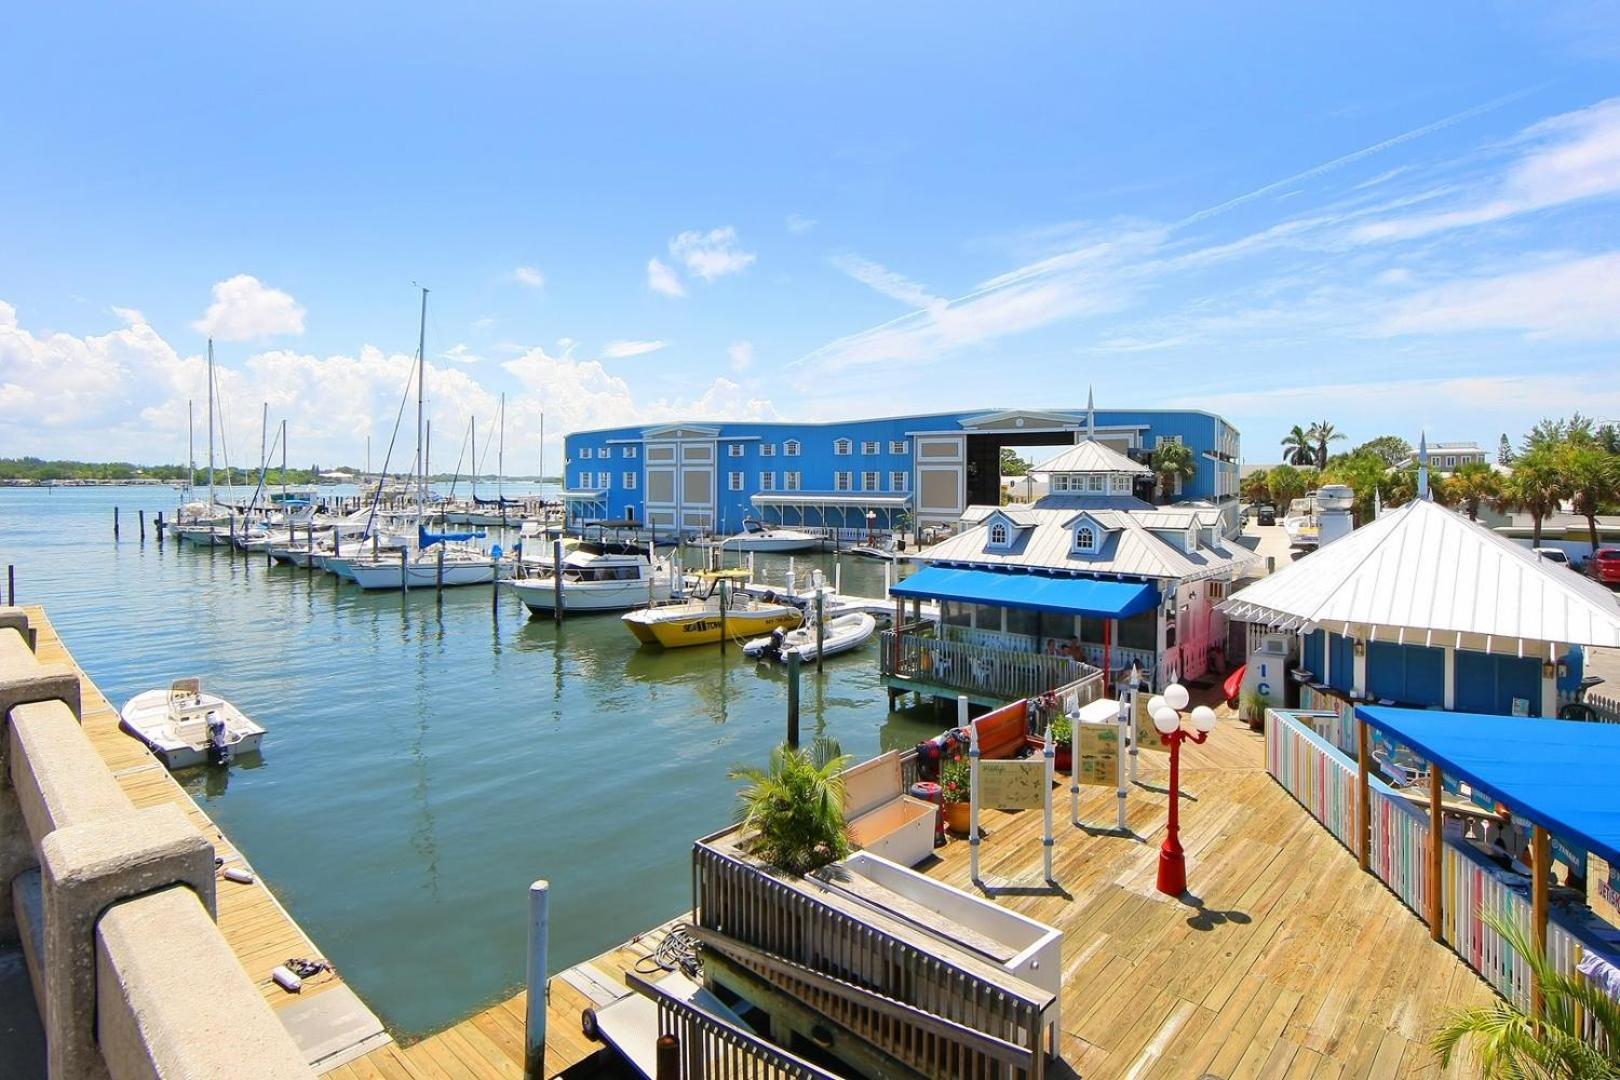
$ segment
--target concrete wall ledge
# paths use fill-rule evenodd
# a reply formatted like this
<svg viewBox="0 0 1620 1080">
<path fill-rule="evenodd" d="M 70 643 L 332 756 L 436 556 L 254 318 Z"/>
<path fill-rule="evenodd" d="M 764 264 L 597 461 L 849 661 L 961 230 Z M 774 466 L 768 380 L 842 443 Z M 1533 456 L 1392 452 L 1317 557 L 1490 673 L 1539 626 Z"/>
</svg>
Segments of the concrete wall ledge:
<svg viewBox="0 0 1620 1080">
<path fill-rule="evenodd" d="M 112 1080 L 210 1080 L 220 1077 L 254 1080 L 315 1077 L 296 1044 L 247 977 L 211 921 L 208 911 L 190 889 L 178 886 L 116 904 L 101 918 L 96 930 L 97 1032 L 101 1055 Z"/>
<path fill-rule="evenodd" d="M 24 820 L 35 845 L 55 829 L 112 817 L 132 815 L 135 809 L 93 747 L 75 717 L 64 702 L 58 700 L 17 705 L 12 711 L 9 732 L 9 771 Z"/>
</svg>

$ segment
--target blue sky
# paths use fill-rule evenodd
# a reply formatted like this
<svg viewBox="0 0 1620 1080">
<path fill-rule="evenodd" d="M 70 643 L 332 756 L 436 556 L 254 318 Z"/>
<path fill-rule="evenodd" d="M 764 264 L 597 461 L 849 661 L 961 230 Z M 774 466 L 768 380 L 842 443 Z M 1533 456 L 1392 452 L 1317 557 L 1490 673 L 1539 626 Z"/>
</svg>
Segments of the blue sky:
<svg viewBox="0 0 1620 1080">
<path fill-rule="evenodd" d="M 432 286 L 427 346 L 436 430 L 458 432 L 505 391 L 517 470 L 532 469 L 540 411 L 552 439 L 571 428 L 689 416 L 833 417 L 955 407 L 1078 405 L 1094 384 L 1099 405 L 1209 407 L 1239 424 L 1249 460 L 1270 461 L 1290 424 L 1327 417 L 1357 440 L 1388 432 L 1492 441 L 1549 413 L 1620 415 L 1620 362 L 1620 18 L 1600 4 L 1122 5 L 926 4 L 310 5 L 28 6 L 9 15 L 0 215 L 0 452 L 174 460 L 183 455 L 186 399 L 202 400 L 205 333 L 216 336 L 231 440 L 243 457 L 261 400 L 291 420 L 294 458 L 357 461 L 367 432 L 385 441 L 415 345 L 416 280 Z"/>
</svg>

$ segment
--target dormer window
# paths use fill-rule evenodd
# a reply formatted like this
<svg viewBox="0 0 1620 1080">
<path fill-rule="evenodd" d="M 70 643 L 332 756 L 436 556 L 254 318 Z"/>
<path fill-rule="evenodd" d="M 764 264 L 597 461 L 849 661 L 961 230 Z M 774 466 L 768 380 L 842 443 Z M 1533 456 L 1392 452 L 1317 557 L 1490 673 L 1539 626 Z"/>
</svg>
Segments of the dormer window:
<svg viewBox="0 0 1620 1080">
<path fill-rule="evenodd" d="M 1129 477 L 1124 475 L 1115 475 L 1111 477 L 1111 484 L 1113 493 L 1118 494 L 1130 494 L 1131 488 L 1131 481 Z"/>
<path fill-rule="evenodd" d="M 1185 549 L 1188 553 L 1192 553 L 1196 551 L 1198 547 L 1198 534 L 1196 528 L 1188 528 L 1185 538 Z"/>
<path fill-rule="evenodd" d="M 1002 521 L 996 521 L 989 526 L 988 539 L 990 546 L 1005 547 L 1009 541 L 1009 530 L 1007 524 Z"/>
<path fill-rule="evenodd" d="M 1105 476 L 1098 474 L 1091 474 L 1086 477 L 1088 490 L 1095 493 L 1100 493 L 1104 491 Z"/>
<path fill-rule="evenodd" d="M 1097 545 L 1097 533 L 1090 525 L 1081 525 L 1075 530 L 1073 547 L 1076 552 L 1092 553 L 1096 551 Z"/>
</svg>

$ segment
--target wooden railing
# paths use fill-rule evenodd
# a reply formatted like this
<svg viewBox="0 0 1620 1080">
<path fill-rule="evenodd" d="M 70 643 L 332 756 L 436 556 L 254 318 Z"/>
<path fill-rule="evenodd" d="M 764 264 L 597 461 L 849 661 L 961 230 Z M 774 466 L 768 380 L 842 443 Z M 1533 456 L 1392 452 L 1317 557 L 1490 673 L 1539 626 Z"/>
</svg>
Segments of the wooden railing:
<svg viewBox="0 0 1620 1080">
<path fill-rule="evenodd" d="M 1488 914 L 1531 933 L 1532 906 L 1524 888 L 1504 880 L 1500 871 L 1466 845 L 1441 837 L 1442 934 L 1445 942 L 1507 1000 L 1526 1012 L 1530 1007 L 1531 979 L 1529 965 L 1485 919 Z M 1314 728 L 1326 724 L 1329 731 L 1341 721 L 1338 713 L 1268 710 L 1266 721 L 1267 769 L 1277 782 L 1351 851 L 1357 850 L 1356 796 L 1357 766 Z M 1425 814 L 1376 777 L 1370 777 L 1370 868 L 1419 918 L 1426 918 L 1429 900 L 1425 869 L 1431 831 Z M 1548 925 L 1547 951 L 1555 969 L 1566 975 L 1575 974 L 1586 944 L 1554 911 Z"/>
<path fill-rule="evenodd" d="M 708 839 L 695 843 L 693 863 L 697 937 L 714 939 L 707 946 L 857 1035 L 884 1054 L 925 1075 L 953 1075 L 1040 1079 L 1045 1064 L 1042 1043 L 1045 1014 L 1054 1003 L 1052 996 L 1008 975 L 999 977 L 942 959 L 919 937 L 907 938 L 821 900 L 799 881 L 775 875 L 713 847 Z"/>
<path fill-rule="evenodd" d="M 626 973 L 627 985 L 656 1003 L 658 1036 L 673 1036 L 677 1042 L 680 1080 L 838 1080 L 836 1075 L 800 1058 L 681 999 L 633 973 Z"/>
<path fill-rule="evenodd" d="M 1078 680 L 1096 670 L 1067 656 L 1002 650 L 895 631 L 884 631 L 880 636 L 880 662 L 883 675 L 1007 701 L 1037 696 Z"/>
</svg>

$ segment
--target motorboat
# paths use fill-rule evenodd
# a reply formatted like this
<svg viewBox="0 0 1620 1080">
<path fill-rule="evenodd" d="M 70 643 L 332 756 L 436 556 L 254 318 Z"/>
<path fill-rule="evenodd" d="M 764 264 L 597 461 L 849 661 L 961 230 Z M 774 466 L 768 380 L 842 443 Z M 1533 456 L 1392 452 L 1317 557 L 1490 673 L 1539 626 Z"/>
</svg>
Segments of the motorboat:
<svg viewBox="0 0 1620 1080">
<path fill-rule="evenodd" d="M 646 548 L 638 544 L 594 539 L 571 539 L 563 541 L 562 577 L 564 610 L 569 613 L 623 611 L 668 601 L 672 595 L 672 572 L 668 563 L 655 560 Z M 557 601 L 556 576 L 546 551 L 533 558 L 527 551 L 519 565 L 521 575 L 512 581 L 511 589 L 533 614 L 553 614 Z"/>
<path fill-rule="evenodd" d="M 810 623 L 791 630 L 776 629 L 769 635 L 748 641 L 743 647 L 744 654 L 759 659 L 786 662 L 791 654 L 796 654 L 802 662 L 814 661 L 818 656 L 816 624 Z M 823 659 L 858 648 L 871 638 L 876 629 L 876 619 L 866 612 L 852 612 L 826 620 L 821 628 L 819 656 Z"/>
<path fill-rule="evenodd" d="M 132 697 L 121 710 L 120 719 L 124 729 L 148 746 L 170 770 L 203 764 L 226 765 L 239 756 L 258 752 L 265 729 L 245 716 L 238 708 L 219 696 L 203 692 L 199 677 L 176 679 L 167 690 L 154 689 Z"/>
<path fill-rule="evenodd" d="M 1288 538 L 1291 548 L 1316 548 L 1319 544 L 1319 516 L 1318 493 L 1312 490 L 1306 496 L 1291 501 L 1282 522 L 1282 526 Z"/>
<path fill-rule="evenodd" d="M 891 536 L 881 540 L 871 539 L 866 543 L 852 546 L 844 552 L 856 557 L 885 561 L 894 561 L 905 557 L 898 549 L 895 539 Z"/>
<path fill-rule="evenodd" d="M 647 606 L 624 614 L 622 620 L 635 637 L 644 644 L 657 644 L 670 648 L 717 643 L 725 638 L 748 639 L 766 634 L 778 628 L 791 629 L 800 625 L 804 617 L 802 608 L 789 600 L 780 600 L 770 596 L 754 597 L 730 587 L 746 576 L 746 570 L 704 571 L 697 578 L 708 583 L 707 592 L 691 599 Z M 569 601 L 565 582 L 565 608 Z"/>
<path fill-rule="evenodd" d="M 780 553 L 789 553 L 813 550 L 820 544 L 820 538 L 810 533 L 778 527 L 769 527 L 751 517 L 743 522 L 743 531 L 720 540 L 717 547 L 741 551 Z"/>
</svg>

